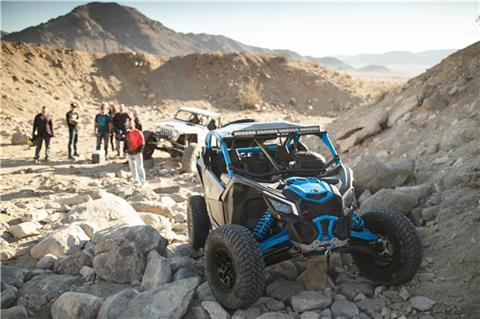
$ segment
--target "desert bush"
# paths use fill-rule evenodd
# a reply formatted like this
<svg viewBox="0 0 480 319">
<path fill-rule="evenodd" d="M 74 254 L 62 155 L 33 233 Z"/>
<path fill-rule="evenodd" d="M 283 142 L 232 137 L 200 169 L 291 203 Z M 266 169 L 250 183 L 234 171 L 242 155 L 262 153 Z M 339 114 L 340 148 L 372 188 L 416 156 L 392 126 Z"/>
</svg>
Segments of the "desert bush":
<svg viewBox="0 0 480 319">
<path fill-rule="evenodd" d="M 237 96 L 240 103 L 242 107 L 249 109 L 255 109 L 262 100 L 257 88 L 254 82 L 249 82 L 241 88 Z"/>
</svg>

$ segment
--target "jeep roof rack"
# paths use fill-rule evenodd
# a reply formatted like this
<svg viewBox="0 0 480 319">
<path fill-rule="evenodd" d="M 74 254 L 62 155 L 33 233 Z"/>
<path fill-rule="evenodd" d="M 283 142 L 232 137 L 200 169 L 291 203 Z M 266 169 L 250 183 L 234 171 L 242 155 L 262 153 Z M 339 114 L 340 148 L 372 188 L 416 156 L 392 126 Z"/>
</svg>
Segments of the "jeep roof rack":
<svg viewBox="0 0 480 319">
<path fill-rule="evenodd" d="M 215 112 L 213 112 L 198 108 L 185 106 L 180 108 L 179 111 L 185 111 L 199 114 L 212 117 L 220 117 L 220 114 Z"/>
<path fill-rule="evenodd" d="M 215 131 L 223 137 L 229 137 L 242 138 L 264 136 L 285 136 L 292 133 L 307 134 L 323 133 L 326 131 L 317 125 L 302 125 L 285 121 L 283 122 L 259 122 L 245 123 L 233 124 Z"/>
</svg>

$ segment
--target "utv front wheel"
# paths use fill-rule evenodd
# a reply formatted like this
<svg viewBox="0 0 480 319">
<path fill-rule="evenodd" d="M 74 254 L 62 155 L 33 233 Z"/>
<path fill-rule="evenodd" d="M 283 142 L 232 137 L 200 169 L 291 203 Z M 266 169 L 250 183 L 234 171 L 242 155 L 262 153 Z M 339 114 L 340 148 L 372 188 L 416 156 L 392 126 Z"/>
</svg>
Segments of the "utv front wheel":
<svg viewBox="0 0 480 319">
<path fill-rule="evenodd" d="M 205 247 L 205 268 L 207 280 L 212 291 L 215 296 L 225 308 L 230 309 L 246 308 L 255 302 L 262 295 L 265 284 L 265 267 L 263 257 L 261 252 L 257 246 L 257 243 L 248 229 L 239 225 L 224 225 L 210 232 Z"/>
<path fill-rule="evenodd" d="M 362 273 L 379 284 L 390 285 L 398 285 L 411 280 L 420 267 L 423 256 L 423 250 L 420 236 L 416 228 L 407 217 L 400 213 L 383 209 L 374 209 L 367 212 L 362 216 L 365 222 L 365 227 L 375 233 L 381 235 L 381 239 L 378 243 L 372 244 L 373 254 L 370 255 L 357 253 L 351 253 L 356 264 Z"/>
<path fill-rule="evenodd" d="M 185 150 L 182 159 L 182 171 L 185 172 L 194 172 L 195 167 L 196 165 L 196 161 L 201 151 L 201 150 L 200 146 L 196 143 L 190 143 Z"/>
<path fill-rule="evenodd" d="M 203 248 L 211 227 L 205 200 L 203 196 L 196 195 L 189 197 L 187 205 L 187 220 L 188 232 L 191 244 L 194 249 L 198 249 Z"/>
</svg>

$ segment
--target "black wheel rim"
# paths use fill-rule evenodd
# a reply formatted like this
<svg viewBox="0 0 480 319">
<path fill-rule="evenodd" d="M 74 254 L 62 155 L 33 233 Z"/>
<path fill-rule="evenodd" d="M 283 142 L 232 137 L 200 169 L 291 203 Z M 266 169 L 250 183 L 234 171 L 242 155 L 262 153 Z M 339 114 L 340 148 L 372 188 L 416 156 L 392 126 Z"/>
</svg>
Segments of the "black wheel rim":
<svg viewBox="0 0 480 319">
<path fill-rule="evenodd" d="M 218 278 L 220 282 L 224 288 L 229 289 L 233 288 L 235 280 L 235 273 L 232 260 L 225 249 L 220 248 L 215 251 L 215 261 L 216 271 Z"/>
<path fill-rule="evenodd" d="M 393 259 L 395 252 L 394 244 L 392 240 L 388 237 L 386 236 L 382 236 L 382 237 L 379 241 L 375 243 L 374 250 L 374 251 L 377 256 L 378 257 L 373 259 L 373 262 L 379 266 L 386 266 L 390 265 Z"/>
</svg>

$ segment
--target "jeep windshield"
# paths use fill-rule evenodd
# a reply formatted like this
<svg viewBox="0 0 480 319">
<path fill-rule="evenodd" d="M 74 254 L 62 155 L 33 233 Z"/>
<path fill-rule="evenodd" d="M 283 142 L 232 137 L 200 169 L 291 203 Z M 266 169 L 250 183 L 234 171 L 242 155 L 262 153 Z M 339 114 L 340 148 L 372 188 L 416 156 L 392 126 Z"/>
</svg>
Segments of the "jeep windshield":
<svg viewBox="0 0 480 319">
<path fill-rule="evenodd" d="M 184 122 L 190 123 L 193 124 L 205 126 L 207 125 L 209 120 L 209 116 L 201 114 L 195 113 L 190 112 L 185 110 L 179 110 L 174 117 L 174 119 Z"/>
</svg>

